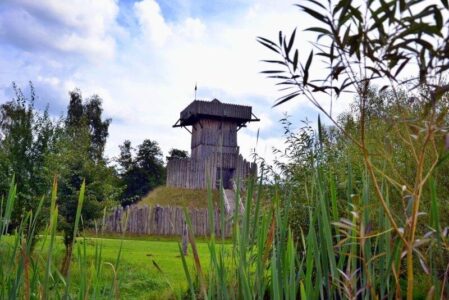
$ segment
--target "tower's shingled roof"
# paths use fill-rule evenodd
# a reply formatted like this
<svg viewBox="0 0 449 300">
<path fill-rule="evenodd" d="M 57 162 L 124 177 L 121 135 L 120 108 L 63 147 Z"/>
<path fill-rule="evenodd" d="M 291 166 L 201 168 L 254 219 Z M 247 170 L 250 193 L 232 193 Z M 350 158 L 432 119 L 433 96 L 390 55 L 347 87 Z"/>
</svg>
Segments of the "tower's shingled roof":
<svg viewBox="0 0 449 300">
<path fill-rule="evenodd" d="M 212 101 L 195 100 L 186 107 L 180 114 L 180 118 L 173 127 L 189 126 L 201 119 L 216 119 L 236 122 L 240 126 L 241 126 L 250 121 L 260 121 L 252 114 L 252 110 L 251 106 L 237 105 L 235 104 L 223 103 L 217 99 L 213 99 Z"/>
</svg>

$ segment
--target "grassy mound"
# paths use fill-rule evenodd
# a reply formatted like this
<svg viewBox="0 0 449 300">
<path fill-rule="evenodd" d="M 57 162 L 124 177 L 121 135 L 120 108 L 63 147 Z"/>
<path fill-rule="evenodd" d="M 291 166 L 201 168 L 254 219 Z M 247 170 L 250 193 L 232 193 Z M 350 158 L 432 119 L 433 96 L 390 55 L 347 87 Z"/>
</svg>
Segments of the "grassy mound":
<svg viewBox="0 0 449 300">
<path fill-rule="evenodd" d="M 176 187 L 160 186 L 152 191 L 140 201 L 136 205 L 155 205 L 157 204 L 161 206 L 175 206 L 197 208 L 207 208 L 208 204 L 208 190 L 193 189 L 177 188 Z M 214 203 L 219 203 L 219 192 L 216 190 L 212 190 L 212 199 Z"/>
</svg>

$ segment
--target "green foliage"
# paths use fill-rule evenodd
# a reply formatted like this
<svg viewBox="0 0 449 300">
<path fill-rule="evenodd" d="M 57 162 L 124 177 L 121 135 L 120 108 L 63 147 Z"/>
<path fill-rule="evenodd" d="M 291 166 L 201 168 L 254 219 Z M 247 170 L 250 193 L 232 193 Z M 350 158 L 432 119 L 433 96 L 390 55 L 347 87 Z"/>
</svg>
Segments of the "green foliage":
<svg viewBox="0 0 449 300">
<path fill-rule="evenodd" d="M 342 93 L 350 91 L 363 92 L 370 83 L 381 78 L 388 79 L 391 83 L 405 84 L 415 81 L 414 88 L 424 86 L 433 88 L 429 101 L 439 100 L 449 87 L 438 81 L 441 75 L 448 70 L 449 55 L 447 51 L 449 44 L 446 31 L 442 30 L 448 18 L 443 12 L 449 10 L 444 2 L 437 4 L 423 0 L 414 1 L 405 5 L 405 1 L 380 2 L 372 0 L 357 6 L 348 0 L 331 1 L 326 5 L 310 0 L 297 5 L 303 12 L 318 21 L 318 25 L 304 30 L 316 33 L 317 40 L 313 42 L 314 48 L 310 53 L 305 63 L 301 63 L 298 58 L 299 49 L 294 49 L 296 30 L 289 36 L 280 32 L 278 43 L 262 37 L 257 38 L 260 43 L 283 58 L 283 60 L 267 60 L 268 63 L 284 66 L 285 68 L 264 71 L 269 77 L 282 80 L 280 84 L 297 90 L 280 97 L 277 106 L 302 94 L 324 111 L 323 107 L 313 98 L 312 93 L 324 93 L 330 95 L 332 91 L 338 98 Z M 310 71 L 314 57 L 323 59 L 330 67 L 327 72 L 321 72 L 319 77 L 311 79 Z M 402 80 L 401 75 L 410 73 L 409 65 L 417 63 L 413 70 L 415 76 Z M 389 84 L 382 87 L 382 89 L 391 88 Z"/>
<path fill-rule="evenodd" d="M 307 219 L 308 209 L 315 205 L 310 199 L 310 183 L 312 176 L 311 172 L 318 163 L 326 165 L 326 176 L 333 179 L 336 185 L 336 205 L 340 207 L 345 203 L 344 199 L 353 192 L 360 190 L 362 186 L 365 167 L 363 161 L 363 156 L 356 145 L 350 143 L 345 135 L 334 126 L 321 126 L 321 137 L 307 124 L 294 131 L 288 119 L 281 120 L 285 127 L 284 134 L 286 150 L 282 151 L 275 149 L 274 153 L 278 159 L 274 161 L 275 166 L 268 175 L 272 178 L 278 178 L 277 182 L 292 190 L 291 195 L 291 206 L 287 211 L 290 216 L 290 225 L 297 236 L 302 228 L 307 228 Z M 398 122 L 398 116 L 409 119 L 419 119 L 423 112 L 423 103 L 410 103 L 403 91 L 399 103 L 391 92 L 386 91 L 380 92 L 372 88 L 369 93 L 369 102 L 372 106 L 366 112 L 365 128 L 367 132 L 366 138 L 366 146 L 370 153 L 377 153 L 370 160 L 383 168 L 382 172 L 391 176 L 400 177 L 403 182 L 411 182 L 414 178 L 414 162 L 410 159 L 411 149 L 401 133 L 407 124 Z M 354 118 L 359 108 L 354 101 L 351 113 L 345 113 L 338 117 L 338 124 L 354 137 L 360 137 L 360 120 Z M 434 170 L 433 177 L 441 183 L 436 186 L 439 195 L 449 194 L 449 186 L 447 175 L 449 171 L 449 164 L 442 164 Z M 403 197 L 402 191 L 393 187 L 390 192 L 390 205 L 397 211 L 402 211 L 407 204 Z M 421 212 L 429 214 L 431 207 L 429 189 L 423 191 Z M 448 213 L 448 201 L 444 198 L 439 200 L 443 216 Z M 448 101 L 442 101 L 437 105 L 440 111 L 447 110 Z M 435 141 L 435 146 L 439 149 L 444 149 L 444 139 Z M 435 158 L 434 154 L 430 153 L 425 162 L 429 165 Z M 440 126 L 449 127 L 449 118 L 444 117 Z M 348 179 L 354 184 L 353 189 L 348 192 L 347 185 Z M 442 219 L 444 226 L 449 225 L 449 218 Z M 420 226 L 420 232 L 426 232 L 426 226 Z M 351 178 L 346 177 L 350 170 Z M 370 196 L 375 197 L 373 189 Z"/>
<path fill-rule="evenodd" d="M 123 240 L 123 236 L 119 239 L 87 238 L 83 236 L 77 238 L 77 243 L 73 244 L 74 252 L 67 277 L 62 276 L 58 267 L 62 260 L 65 246 L 61 237 L 56 236 L 58 224 L 58 206 L 56 200 L 57 191 L 56 181 L 49 198 L 51 214 L 45 221 L 45 228 L 35 250 L 31 252 L 32 240 L 36 238 L 36 220 L 40 219 L 41 210 L 37 210 L 35 214 L 28 214 L 14 234 L 7 234 L 13 206 L 17 198 L 16 185 L 12 180 L 5 204 L 6 209 L 0 212 L 0 291 L 0 299 L 71 299 L 81 297 L 85 299 L 110 299 L 127 298 L 138 299 L 171 298 L 186 288 L 183 272 L 179 272 L 182 264 L 178 253 L 177 242 L 170 241 Z M 81 189 L 75 223 L 81 224 L 81 209 L 86 199 L 82 199 L 86 194 Z M 207 246 L 205 243 L 199 243 L 198 250 L 203 257 L 202 262 L 208 264 Z M 191 270 L 192 258 L 186 258 L 187 268 Z M 30 234 L 24 235 L 25 227 L 30 227 Z M 103 225 L 99 224 L 99 234 Z M 74 231 L 78 231 L 75 225 Z"/>
<path fill-rule="evenodd" d="M 289 217 L 284 212 L 290 200 L 290 194 L 279 185 L 272 186 L 273 191 L 268 191 L 261 185 L 257 186 L 258 191 L 254 194 L 254 184 L 250 185 L 243 200 L 246 211 L 243 215 L 235 214 L 232 247 L 225 247 L 223 243 L 216 243 L 222 239 L 214 235 L 210 236 L 209 247 L 211 266 L 204 272 L 204 265 L 195 263 L 195 270 L 201 269 L 201 273 L 192 273 L 189 269 L 185 269 L 190 289 L 185 298 L 226 299 L 295 299 L 299 297 L 307 299 L 390 299 L 399 298 L 406 293 L 405 271 L 401 263 L 402 252 L 401 247 L 402 242 L 394 233 L 383 208 L 371 194 L 371 182 L 365 175 L 362 179 L 362 188 L 358 191 L 348 182 L 348 189 L 355 191 L 346 197 L 342 206 L 333 207 L 337 190 L 335 183 L 327 175 L 327 165 L 317 165 L 313 170 L 312 178 L 309 182 L 309 196 L 315 205 L 309 209 L 307 230 L 301 230 L 296 238 L 289 228 Z M 444 297 L 449 293 L 439 266 L 442 261 L 435 253 L 447 253 L 449 238 L 447 232 L 443 234 L 430 231 L 425 239 L 420 241 L 416 246 L 415 251 L 424 254 L 419 256 L 421 266 L 415 275 L 421 279 L 414 289 L 425 295 L 430 291 L 435 298 Z M 257 213 L 263 199 L 272 194 L 270 206 L 262 207 L 263 214 Z M 388 191 L 384 190 L 385 195 L 388 202 Z M 437 216 L 433 222 L 439 222 Z M 348 171 L 348 177 L 353 175 Z M 220 218 L 227 217 L 222 214 Z"/>
<path fill-rule="evenodd" d="M 126 173 L 130 172 L 133 166 L 133 152 L 132 154 L 133 149 L 129 140 L 125 140 L 122 145 L 119 146 L 120 152 L 120 154 L 118 158 L 117 157 L 117 161 L 119 168 L 119 172 L 122 177 Z"/>
<path fill-rule="evenodd" d="M 174 148 L 169 151 L 169 156 L 166 157 L 167 161 L 169 161 L 172 159 L 182 159 L 190 157 L 187 151 Z"/>
<path fill-rule="evenodd" d="M 441 165 L 440 157 L 446 157 L 443 140 L 448 139 L 447 98 L 449 87 L 445 81 L 449 58 L 449 33 L 442 28 L 447 24 L 449 7 L 446 0 L 438 4 L 431 1 L 369 1 L 358 4 L 345 0 L 330 1 L 326 4 L 311 0 L 297 5 L 303 13 L 317 20 L 317 26 L 304 29 L 316 33 L 316 39 L 312 44 L 313 48 L 304 64 L 299 58 L 299 50 L 293 48 L 296 36 L 296 30 L 289 36 L 279 33 L 279 41 L 275 42 L 262 37 L 258 38 L 260 43 L 275 53 L 281 59 L 265 61 L 278 67 L 262 72 L 279 81 L 279 85 L 289 92 L 279 98 L 276 106 L 298 97 L 304 97 L 329 119 L 338 130 L 345 143 L 351 143 L 349 159 L 356 161 L 355 166 L 360 166 L 362 176 L 361 185 L 363 190 L 369 177 L 371 185 L 370 192 L 365 192 L 366 198 L 373 194 L 386 215 L 395 235 L 400 241 L 397 251 L 405 253 L 404 260 L 406 271 L 407 299 L 413 299 L 415 266 L 418 261 L 423 265 L 423 254 L 417 244 L 429 234 L 427 219 L 420 216 L 429 210 L 428 180 L 434 176 L 438 176 L 437 166 Z M 326 110 L 321 99 L 324 94 L 332 102 L 342 98 L 345 92 L 356 93 L 356 105 L 352 116 L 345 118 L 348 122 L 343 124 L 333 117 L 331 110 Z M 326 65 L 325 71 L 312 74 L 312 66 L 318 59 Z M 382 86 L 378 93 L 372 91 L 376 83 Z M 399 275 L 401 264 L 397 263 L 394 268 Z M 319 142 L 323 141 L 319 127 Z"/>
<path fill-rule="evenodd" d="M 146 139 L 138 147 L 134 156 L 130 141 L 126 140 L 120 147 L 120 155 L 117 161 L 119 164 L 121 181 L 125 187 L 120 197 L 120 203 L 124 206 L 134 203 L 158 186 L 165 183 L 165 168 L 163 164 L 161 150 L 157 142 Z"/>
<path fill-rule="evenodd" d="M 70 102 L 68 108 L 67 116 L 59 121 L 49 118 L 48 109 L 42 112 L 34 108 L 35 92 L 30 82 L 30 95 L 28 99 L 14 83 L 15 99 L 0 106 L 0 128 L 1 132 L 0 151 L 0 195 L 6 195 L 10 178 L 14 175 L 19 190 L 12 212 L 10 230 L 17 229 L 21 222 L 31 210 L 35 214 L 41 199 L 49 192 L 54 175 L 59 179 L 60 229 L 67 233 L 67 244 L 71 244 L 73 231 L 78 191 L 84 179 L 88 187 L 83 213 L 84 225 L 88 226 L 101 212 L 103 207 L 100 203 L 117 198 L 120 191 L 117 177 L 113 168 L 109 167 L 103 155 L 104 147 L 108 133 L 109 120 L 102 121 L 101 99 L 97 96 L 90 97 L 84 104 L 80 91 L 76 90 L 70 93 Z M 42 227 L 48 211 L 49 201 L 44 201 L 36 228 L 37 232 Z M 29 230 L 25 227 L 25 234 Z"/>
<path fill-rule="evenodd" d="M 111 120 L 111 119 L 102 120 L 102 99 L 97 95 L 93 95 L 83 103 L 82 93 L 78 88 L 69 93 L 70 97 L 70 101 L 67 110 L 67 115 L 65 123 L 66 125 L 66 134 L 71 138 L 78 138 L 78 129 L 83 129 L 87 130 L 89 138 L 89 157 L 96 162 L 103 160 L 104 149 L 108 134 L 108 130 Z"/>
<path fill-rule="evenodd" d="M 40 293 L 45 298 L 49 297 L 49 281 L 51 274 L 57 275 L 52 270 L 52 255 L 47 257 L 45 266 L 41 273 L 38 267 L 38 263 L 31 256 L 32 245 L 35 238 L 37 221 L 39 217 L 44 199 L 41 200 L 37 209 L 34 214 L 30 210 L 22 220 L 15 233 L 12 245 L 4 242 L 6 229 L 10 220 L 11 213 L 11 209 L 16 198 L 16 189 L 13 181 L 11 187 L 6 204 L 7 208 L 5 212 L 0 214 L 0 222 L 1 226 L 0 237 L 0 250 L 2 254 L 0 258 L 2 266 L 0 270 L 1 285 L 0 286 L 0 297 L 13 299 L 20 298 L 24 298 L 29 299 L 33 293 Z M 55 205 L 56 195 L 56 185 L 54 185 L 51 201 L 50 222 L 48 224 L 47 230 L 50 234 L 49 254 L 53 252 L 54 237 L 58 213 L 57 205 Z M 25 235 L 25 228 L 29 228 L 29 232 Z M 38 280 L 41 275 L 43 280 Z M 42 281 L 44 286 L 40 285 Z"/>
<path fill-rule="evenodd" d="M 60 219 L 59 225 L 64 234 L 64 241 L 70 252 L 69 248 L 75 238 L 73 234 L 75 224 L 78 199 L 78 191 L 84 181 L 87 189 L 82 212 L 83 220 L 83 226 L 91 226 L 93 221 L 99 218 L 107 201 L 117 199 L 120 191 L 116 174 L 114 169 L 108 166 L 103 154 L 105 142 L 108 135 L 109 120 L 102 121 L 102 114 L 101 99 L 95 95 L 84 103 L 79 89 L 70 93 L 70 102 L 68 106 L 64 130 L 60 135 L 57 144 L 57 151 L 50 157 L 53 172 L 57 175 L 59 190 L 58 199 Z M 72 253 L 67 252 L 68 260 Z"/>
<path fill-rule="evenodd" d="M 25 217 L 29 210 L 35 210 L 41 197 L 45 195 L 50 188 L 51 182 L 51 174 L 48 163 L 48 157 L 55 148 L 55 135 L 60 129 L 60 125 L 49 118 L 47 109 L 42 114 L 34 108 L 35 94 L 33 86 L 30 82 L 30 96 L 26 97 L 21 90 L 13 83 L 15 94 L 14 99 L 1 105 L 0 110 L 0 129 L 1 133 L 0 144 L 0 195 L 7 195 L 9 187 L 10 178 L 15 177 L 19 192 L 15 201 L 10 229 L 18 228 L 21 219 Z"/>
<path fill-rule="evenodd" d="M 101 254 L 102 250 L 102 243 L 95 243 L 94 247 L 96 255 L 92 257 L 88 257 L 85 246 L 86 238 L 77 249 L 77 256 L 78 262 L 77 271 L 81 276 L 64 277 L 59 273 L 56 262 L 61 243 L 57 240 L 56 231 L 58 216 L 58 207 L 56 203 L 57 187 L 55 181 L 50 198 L 50 215 L 45 221 L 45 229 L 36 250 L 32 252 L 33 245 L 38 233 L 37 222 L 41 217 L 44 198 L 40 201 L 36 210 L 28 212 L 12 235 L 7 235 L 12 209 L 17 198 L 16 186 L 13 180 L 6 202 L 6 211 L 0 211 L 0 265 L 0 299 L 68 299 L 80 296 L 84 298 L 91 297 L 95 298 L 118 297 L 118 290 L 108 288 L 116 286 L 115 278 L 103 270 L 104 260 Z M 81 190 L 78 205 L 78 212 L 75 223 L 79 224 L 81 217 L 81 209 L 84 190 Z M 73 230 L 77 232 L 77 224 Z M 26 235 L 25 230 L 29 231 Z M 114 268 L 113 264 L 109 263 Z"/>
</svg>

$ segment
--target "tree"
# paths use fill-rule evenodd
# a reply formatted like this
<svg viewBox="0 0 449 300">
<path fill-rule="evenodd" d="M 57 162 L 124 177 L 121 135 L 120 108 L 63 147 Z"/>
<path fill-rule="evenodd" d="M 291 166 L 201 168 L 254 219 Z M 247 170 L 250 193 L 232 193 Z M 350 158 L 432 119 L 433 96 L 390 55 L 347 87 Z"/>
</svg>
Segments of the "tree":
<svg viewBox="0 0 449 300">
<path fill-rule="evenodd" d="M 106 142 L 108 135 L 108 130 L 111 120 L 111 119 L 102 120 L 102 102 L 101 98 L 97 95 L 93 95 L 87 102 L 84 107 L 85 113 L 88 123 L 89 130 L 91 139 L 90 155 L 94 160 L 98 161 L 102 159 Z"/>
<path fill-rule="evenodd" d="M 119 175 L 123 175 L 130 171 L 134 164 L 133 157 L 132 153 L 133 149 L 131 146 L 131 142 L 129 140 L 125 140 L 122 145 L 119 145 L 120 153 L 119 157 L 117 158 L 117 162 L 119 166 Z"/>
<path fill-rule="evenodd" d="M 131 146 L 131 142 L 127 140 L 120 147 L 120 155 L 117 161 L 119 165 L 121 179 L 124 186 L 126 186 L 123 191 L 121 197 L 121 204 L 124 206 L 134 203 L 156 187 L 165 183 L 165 170 L 162 159 L 162 152 L 157 142 L 146 139 L 137 148 L 137 152 L 134 159 L 133 156 L 133 149 Z"/>
<path fill-rule="evenodd" d="M 169 161 L 172 159 L 181 159 L 188 158 L 189 156 L 187 151 L 174 148 L 169 151 L 169 156 L 166 157 L 167 161 Z"/>
<path fill-rule="evenodd" d="M 406 255 L 407 299 L 413 299 L 414 273 L 414 262 L 417 257 L 423 262 L 416 242 L 427 234 L 418 230 L 419 224 L 420 207 L 426 189 L 431 188 L 428 183 L 435 171 L 449 157 L 442 144 L 447 127 L 446 123 L 447 111 L 441 105 L 449 88 L 443 77 L 449 68 L 449 33 L 443 28 L 448 22 L 449 2 L 442 0 L 439 4 L 429 1 L 368 1 L 356 4 L 345 0 L 322 2 L 311 0 L 296 5 L 306 14 L 318 21 L 317 25 L 306 29 L 318 35 L 312 49 L 304 63 L 299 60 L 299 50 L 294 48 L 296 29 L 289 36 L 279 33 L 279 41 L 275 42 L 262 37 L 257 38 L 260 43 L 278 55 L 279 59 L 266 61 L 279 67 L 265 71 L 269 77 L 280 80 L 279 85 L 290 91 L 278 99 L 276 106 L 298 97 L 306 98 L 337 127 L 345 137 L 358 148 L 364 163 L 364 168 L 374 187 L 374 193 Z M 370 96 L 370 91 L 376 83 L 381 86 L 380 91 L 390 91 L 396 103 L 401 103 L 404 93 L 408 102 L 419 103 L 422 110 L 418 115 L 412 105 L 401 106 L 392 125 L 406 144 L 412 156 L 408 168 L 397 167 L 392 175 L 385 173 L 383 168 L 384 162 L 395 164 L 394 153 L 388 140 L 377 140 L 375 149 L 368 143 L 370 114 L 377 105 Z M 332 116 L 332 112 L 326 109 L 321 100 L 326 95 L 332 103 L 343 96 L 345 92 L 355 93 L 357 97 L 357 133 L 348 131 Z M 389 204 L 384 191 L 387 183 L 389 188 L 409 199 L 413 199 L 410 209 L 404 210 L 404 214 L 399 217 Z M 327 68 L 315 75 L 312 71 L 312 62 L 318 59 L 324 60 Z M 401 263 L 397 265 L 394 274 L 400 274 Z M 413 170 L 412 176 L 408 176 L 409 170 Z M 383 151 L 373 152 L 381 147 Z"/>
<path fill-rule="evenodd" d="M 69 99 L 69 104 L 67 110 L 67 115 L 65 120 L 65 124 L 67 128 L 74 128 L 81 127 L 83 124 L 84 109 L 82 95 L 80 90 L 78 89 L 73 89 L 75 90 L 69 92 L 70 100 Z"/>
<path fill-rule="evenodd" d="M 120 203 L 124 206 L 131 204 L 137 201 L 141 197 L 136 192 L 138 186 L 137 182 L 138 176 L 137 167 L 134 160 L 133 155 L 133 149 L 129 140 L 125 140 L 122 145 L 119 146 L 120 151 L 120 155 L 116 160 L 118 164 L 119 175 L 124 188 L 120 196 Z"/>
<path fill-rule="evenodd" d="M 63 135 L 58 142 L 58 151 L 52 158 L 54 169 L 59 179 L 58 200 L 60 219 L 60 228 L 63 232 L 66 250 L 61 269 L 62 274 L 67 274 L 72 254 L 72 247 L 75 237 L 73 236 L 78 198 L 78 192 L 83 182 L 85 182 L 86 190 L 82 213 L 83 226 L 90 226 L 95 219 L 98 219 L 107 201 L 117 199 L 120 192 L 117 175 L 114 169 L 108 166 L 103 154 L 110 120 L 103 120 L 102 114 L 101 99 L 97 96 L 93 96 L 84 103 L 80 91 L 76 90 L 69 93 L 70 97 Z"/>
<path fill-rule="evenodd" d="M 90 157 L 98 162 L 103 158 L 104 149 L 108 135 L 108 130 L 111 120 L 109 119 L 102 120 L 102 100 L 97 94 L 90 97 L 84 104 L 81 92 L 78 88 L 69 93 L 70 97 L 69 105 L 67 111 L 66 123 L 66 128 L 73 131 L 71 134 L 76 136 L 77 129 L 83 127 L 87 127 L 88 129 L 90 141 L 89 152 Z"/>
<path fill-rule="evenodd" d="M 147 181 L 143 184 L 142 191 L 145 194 L 156 187 L 165 183 L 165 170 L 162 159 L 162 152 L 157 142 L 146 139 L 138 147 L 136 159 L 136 163 L 139 169 L 144 173 Z"/>
<path fill-rule="evenodd" d="M 50 153 L 54 150 L 55 138 L 59 125 L 50 119 L 47 110 L 42 113 L 34 109 L 35 94 L 34 87 L 30 81 L 30 96 L 26 97 L 21 90 L 13 83 L 15 98 L 11 101 L 7 102 L 0 107 L 0 130 L 1 134 L 0 143 L 0 193 L 5 196 L 8 192 L 8 185 L 14 175 L 16 180 L 18 193 L 13 212 L 10 230 L 15 229 L 20 223 L 26 213 L 36 209 L 41 197 L 47 194 L 51 185 L 52 177 L 47 164 L 47 159 Z"/>
</svg>

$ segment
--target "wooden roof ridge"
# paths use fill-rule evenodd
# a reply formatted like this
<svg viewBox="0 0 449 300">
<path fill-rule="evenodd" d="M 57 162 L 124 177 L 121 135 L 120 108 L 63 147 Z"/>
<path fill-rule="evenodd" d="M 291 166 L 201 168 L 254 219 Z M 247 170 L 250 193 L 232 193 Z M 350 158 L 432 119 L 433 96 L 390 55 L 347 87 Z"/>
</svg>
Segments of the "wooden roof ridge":
<svg viewBox="0 0 449 300">
<path fill-rule="evenodd" d="M 184 127 L 193 124 L 201 119 L 213 119 L 226 120 L 234 122 L 238 125 L 239 128 L 244 127 L 247 122 L 261 121 L 252 112 L 252 107 L 247 105 L 243 105 L 228 103 L 224 103 L 215 98 L 211 101 L 196 99 L 192 102 L 180 112 L 180 117 L 173 127 Z"/>
<path fill-rule="evenodd" d="M 236 103 L 223 102 L 220 100 L 216 98 L 215 98 L 211 100 L 203 99 L 197 99 L 193 100 L 193 102 L 208 103 L 214 103 L 214 101 L 216 101 L 223 105 L 235 106 L 244 107 L 248 107 L 252 108 L 253 107 L 249 105 L 235 104 Z"/>
</svg>

